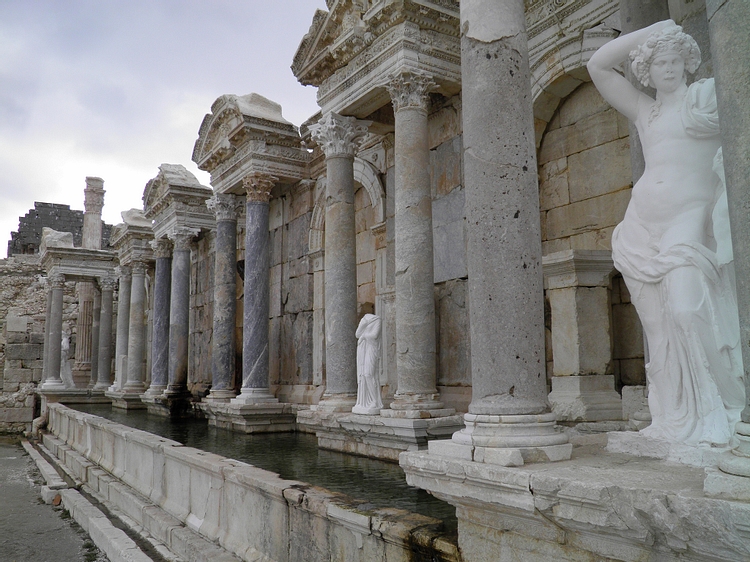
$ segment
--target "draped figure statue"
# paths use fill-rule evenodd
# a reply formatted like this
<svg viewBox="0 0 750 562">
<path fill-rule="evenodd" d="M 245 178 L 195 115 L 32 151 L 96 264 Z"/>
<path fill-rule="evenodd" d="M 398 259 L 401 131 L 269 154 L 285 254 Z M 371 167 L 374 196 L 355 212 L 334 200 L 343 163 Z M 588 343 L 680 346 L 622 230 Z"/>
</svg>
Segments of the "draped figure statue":
<svg viewBox="0 0 750 562">
<path fill-rule="evenodd" d="M 731 241 L 721 157 L 714 79 L 702 80 L 687 86 L 687 72 L 694 72 L 701 62 L 697 43 L 671 20 L 620 37 L 604 45 L 591 57 L 588 67 L 593 82 L 609 104 L 635 122 L 643 148 L 645 171 L 634 187 L 625 216 L 612 235 L 612 249 L 615 266 L 622 274 L 642 323 L 648 344 L 649 358 L 646 368 L 652 424 L 640 433 L 655 438 L 692 445 L 719 446 L 730 443 L 745 400 Z M 642 84 L 656 89 L 656 100 L 637 89 L 615 69 L 629 56 L 634 75 Z"/>
<path fill-rule="evenodd" d="M 354 414 L 378 415 L 383 407 L 380 391 L 379 372 L 381 320 L 379 316 L 372 314 L 365 314 L 359 324 L 355 334 L 358 339 L 357 350 L 357 372 L 358 388 L 356 405 L 351 409 Z"/>
</svg>

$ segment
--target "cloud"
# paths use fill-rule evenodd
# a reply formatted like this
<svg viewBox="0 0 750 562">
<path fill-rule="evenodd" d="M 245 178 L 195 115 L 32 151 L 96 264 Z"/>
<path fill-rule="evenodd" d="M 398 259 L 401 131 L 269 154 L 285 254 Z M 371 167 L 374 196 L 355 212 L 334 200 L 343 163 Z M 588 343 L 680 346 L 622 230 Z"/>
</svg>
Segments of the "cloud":
<svg viewBox="0 0 750 562">
<path fill-rule="evenodd" d="M 228 0 L 130 0 L 126 3 L 95 0 L 6 0 L 0 3 L 0 170 L 0 240 L 9 239 L 9 231 L 17 229 L 18 219 L 37 201 L 64 203 L 82 210 L 85 176 L 94 174 L 105 179 L 104 219 L 108 222 L 120 222 L 120 211 L 140 205 L 144 186 L 163 162 L 183 164 L 207 184 L 209 175 L 199 171 L 190 160 L 200 124 L 215 98 L 223 94 L 256 92 L 282 104 L 286 119 L 299 124 L 317 111 L 314 89 L 298 85 L 289 68 L 296 48 L 309 27 L 315 8 L 325 8 L 324 0 L 251 0 L 243 2 Z"/>
</svg>

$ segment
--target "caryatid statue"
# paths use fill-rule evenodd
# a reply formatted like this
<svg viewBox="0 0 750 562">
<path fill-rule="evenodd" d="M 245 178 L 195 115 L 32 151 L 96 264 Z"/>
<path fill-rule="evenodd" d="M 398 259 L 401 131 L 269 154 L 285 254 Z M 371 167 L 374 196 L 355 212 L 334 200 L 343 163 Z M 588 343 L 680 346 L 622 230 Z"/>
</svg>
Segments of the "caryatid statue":
<svg viewBox="0 0 750 562">
<path fill-rule="evenodd" d="M 381 321 L 379 316 L 372 314 L 364 314 L 354 335 L 358 338 L 357 351 L 357 377 L 358 387 L 356 404 L 352 409 L 353 414 L 378 415 L 383 406 L 380 390 L 379 373 Z"/>
<path fill-rule="evenodd" d="M 713 78 L 687 85 L 687 73 L 695 71 L 702 60 L 697 43 L 670 19 L 620 37 L 602 46 L 588 62 L 589 74 L 601 94 L 613 107 L 635 122 L 643 147 L 645 171 L 634 187 L 625 216 L 612 235 L 614 265 L 622 274 L 645 331 L 650 356 L 646 368 L 652 424 L 640 432 L 654 438 L 694 445 L 727 445 L 730 441 L 745 401 L 736 296 L 725 187 L 713 164 L 721 156 L 716 97 Z M 639 90 L 615 70 L 629 56 L 634 76 L 643 84 L 656 88 L 655 100 Z"/>
</svg>

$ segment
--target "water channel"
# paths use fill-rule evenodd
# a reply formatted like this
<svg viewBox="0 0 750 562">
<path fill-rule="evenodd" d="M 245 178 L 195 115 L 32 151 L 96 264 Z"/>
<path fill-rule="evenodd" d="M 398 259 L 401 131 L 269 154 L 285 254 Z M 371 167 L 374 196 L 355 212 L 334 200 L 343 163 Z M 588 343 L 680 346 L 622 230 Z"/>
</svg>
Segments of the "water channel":
<svg viewBox="0 0 750 562">
<path fill-rule="evenodd" d="M 124 425 L 149 432 L 178 442 L 185 445 L 244 462 L 278 474 L 281 478 L 301 481 L 362 500 L 361 509 L 394 507 L 443 520 L 447 532 L 456 532 L 455 507 L 432 496 L 423 490 L 408 485 L 403 472 L 397 464 L 318 448 L 315 435 L 302 433 L 244 434 L 210 426 L 205 419 L 170 419 L 150 414 L 145 410 L 125 411 L 106 405 L 70 405 L 78 410 L 99 416 Z"/>
</svg>

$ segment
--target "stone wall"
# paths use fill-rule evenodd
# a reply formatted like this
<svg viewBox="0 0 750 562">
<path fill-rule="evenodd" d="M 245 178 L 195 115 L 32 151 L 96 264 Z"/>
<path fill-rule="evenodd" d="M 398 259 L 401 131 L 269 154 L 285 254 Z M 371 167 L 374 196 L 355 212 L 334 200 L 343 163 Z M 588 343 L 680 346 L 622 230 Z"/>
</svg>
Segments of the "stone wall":
<svg viewBox="0 0 750 562">
<path fill-rule="evenodd" d="M 602 98 L 591 82 L 584 82 L 562 102 L 550 121 L 542 139 L 538 156 L 543 255 L 565 250 L 611 250 L 611 238 L 614 228 L 622 219 L 630 199 L 632 181 L 628 121 Z M 618 391 L 624 385 L 645 384 L 642 329 L 622 278 L 618 275 L 613 281 L 611 293 L 614 372 Z M 548 373 L 552 365 L 552 349 L 547 345 Z"/>
<path fill-rule="evenodd" d="M 214 240 L 215 232 L 202 233 L 194 243 L 191 255 L 190 313 L 189 320 L 190 327 L 189 340 L 189 380 L 191 392 L 195 395 L 202 396 L 206 395 L 212 381 L 211 364 L 211 341 L 213 329 L 213 296 L 214 274 Z"/>
</svg>

